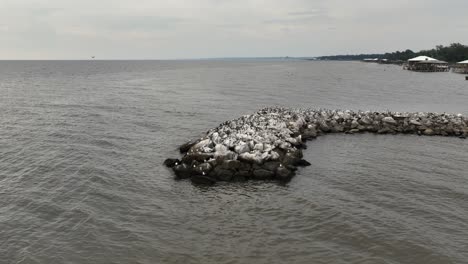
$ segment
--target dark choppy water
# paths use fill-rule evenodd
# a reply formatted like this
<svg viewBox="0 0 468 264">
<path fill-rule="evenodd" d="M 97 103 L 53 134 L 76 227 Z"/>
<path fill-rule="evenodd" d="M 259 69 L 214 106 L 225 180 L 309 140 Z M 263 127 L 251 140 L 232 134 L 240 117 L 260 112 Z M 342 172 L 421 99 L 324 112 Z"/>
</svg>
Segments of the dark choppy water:
<svg viewBox="0 0 468 264">
<path fill-rule="evenodd" d="M 163 62 L 153 61 L 127 62 L 5 62 L 0 62 L 0 263 L 466 263 L 468 259 L 468 141 L 455 138 L 403 136 L 347 135 L 326 136 L 310 143 L 305 155 L 313 165 L 304 169 L 286 186 L 270 183 L 220 184 L 212 188 L 196 187 L 185 181 L 175 182 L 170 172 L 161 165 L 164 158 L 177 156 L 176 148 L 181 143 L 222 122 L 270 105 L 386 110 L 468 112 L 468 85 L 463 76 L 449 73 L 424 74 L 402 71 L 399 67 L 370 64 L 293 61 L 196 61 Z"/>
</svg>

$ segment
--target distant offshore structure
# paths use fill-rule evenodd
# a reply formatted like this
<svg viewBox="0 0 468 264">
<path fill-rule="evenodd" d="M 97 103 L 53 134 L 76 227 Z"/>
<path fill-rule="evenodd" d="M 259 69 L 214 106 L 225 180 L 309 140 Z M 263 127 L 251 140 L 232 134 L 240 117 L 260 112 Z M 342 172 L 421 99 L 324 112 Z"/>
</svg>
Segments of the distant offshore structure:
<svg viewBox="0 0 468 264">
<path fill-rule="evenodd" d="M 373 58 L 366 58 L 361 61 L 363 62 L 370 63 L 387 64 L 404 65 L 405 61 L 401 60 L 391 60 L 387 59 Z"/>
<path fill-rule="evenodd" d="M 307 166 L 311 164 L 303 159 L 302 149 L 306 147 L 304 143 L 321 135 L 332 133 L 340 133 L 353 134 L 360 133 L 395 134 L 406 134 L 452 136 L 463 138 L 468 137 L 468 120 L 460 114 L 434 113 L 417 112 L 413 113 L 384 112 L 314 109 L 305 110 L 285 108 L 266 108 L 250 115 L 246 115 L 234 120 L 227 121 L 208 131 L 204 137 L 184 144 L 180 147 L 180 152 L 185 155 L 180 159 L 168 159 L 164 161 L 165 165 L 173 170 L 177 179 L 190 179 L 193 183 L 210 185 L 220 181 L 272 180 L 287 182 L 294 176 L 298 166 Z"/>
</svg>

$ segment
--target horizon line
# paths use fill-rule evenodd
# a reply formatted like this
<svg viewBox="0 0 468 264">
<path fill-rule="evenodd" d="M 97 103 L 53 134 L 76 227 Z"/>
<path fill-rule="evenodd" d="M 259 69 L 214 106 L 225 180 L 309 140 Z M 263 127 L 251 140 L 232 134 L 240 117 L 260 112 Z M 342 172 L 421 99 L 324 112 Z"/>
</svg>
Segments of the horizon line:
<svg viewBox="0 0 468 264">
<path fill-rule="evenodd" d="M 322 56 L 270 56 L 266 57 L 223 57 L 189 58 L 185 58 L 163 59 L 157 59 L 153 58 L 147 59 L 127 59 L 113 58 L 107 59 L 109 58 L 101 59 L 96 58 L 80 59 L 0 59 L 0 61 L 172 61 L 195 60 L 213 60 L 236 59 L 312 59 L 317 58 Z"/>
</svg>

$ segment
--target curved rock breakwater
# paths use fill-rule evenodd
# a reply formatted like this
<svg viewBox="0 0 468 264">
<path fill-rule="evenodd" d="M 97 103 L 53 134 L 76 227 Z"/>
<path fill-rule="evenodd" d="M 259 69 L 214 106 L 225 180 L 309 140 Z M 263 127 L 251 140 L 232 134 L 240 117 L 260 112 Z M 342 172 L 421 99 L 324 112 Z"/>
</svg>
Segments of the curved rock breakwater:
<svg viewBox="0 0 468 264">
<path fill-rule="evenodd" d="M 468 120 L 460 114 L 434 113 L 419 112 L 415 113 L 381 112 L 340 110 L 312 109 L 306 110 L 283 108 L 265 108 L 251 115 L 246 115 L 234 120 L 224 122 L 217 127 L 208 131 L 205 137 L 186 143 L 180 147 L 180 151 L 183 155 L 182 159 L 168 159 L 163 163 L 174 170 L 177 179 L 190 178 L 194 183 L 205 184 L 213 184 L 220 181 L 270 180 L 289 181 L 294 175 L 297 167 L 311 165 L 303 159 L 302 149 L 306 147 L 305 142 L 328 133 L 362 133 L 395 134 L 400 133 L 407 134 L 453 136 L 464 138 L 468 135 Z"/>
</svg>

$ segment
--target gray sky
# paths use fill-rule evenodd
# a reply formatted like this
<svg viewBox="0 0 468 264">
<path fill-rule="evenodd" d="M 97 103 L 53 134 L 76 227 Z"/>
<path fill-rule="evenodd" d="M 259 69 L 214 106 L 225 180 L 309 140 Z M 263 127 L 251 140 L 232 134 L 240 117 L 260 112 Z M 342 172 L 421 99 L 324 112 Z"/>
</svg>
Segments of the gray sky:
<svg viewBox="0 0 468 264">
<path fill-rule="evenodd" d="M 0 59 L 87 59 L 93 54 L 99 59 L 166 59 L 220 57 L 287 56 L 310 56 L 394 51 L 408 48 L 416 50 L 457 42 L 468 44 L 468 0 L 462 0 L 195 0 L 189 1 L 173 0 L 0 0 Z"/>
</svg>

